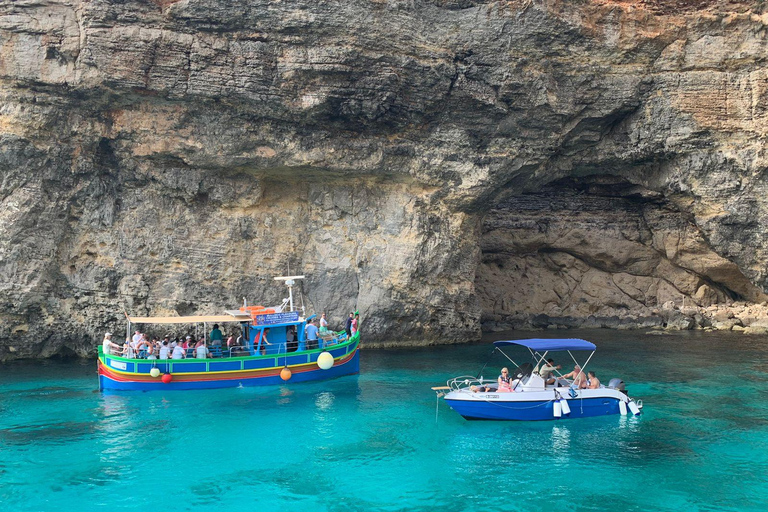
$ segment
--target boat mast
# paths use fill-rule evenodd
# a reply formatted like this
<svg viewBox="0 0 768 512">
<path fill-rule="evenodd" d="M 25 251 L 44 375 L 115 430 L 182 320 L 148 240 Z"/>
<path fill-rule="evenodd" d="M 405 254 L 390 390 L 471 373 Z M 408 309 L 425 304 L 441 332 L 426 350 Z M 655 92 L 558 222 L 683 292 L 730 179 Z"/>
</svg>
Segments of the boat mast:
<svg viewBox="0 0 768 512">
<path fill-rule="evenodd" d="M 294 306 L 293 299 L 292 288 L 295 284 L 295 280 L 306 278 L 303 274 L 299 276 L 279 276 L 274 278 L 273 280 L 284 281 L 289 291 L 289 299 L 290 311 L 294 311 Z"/>
</svg>

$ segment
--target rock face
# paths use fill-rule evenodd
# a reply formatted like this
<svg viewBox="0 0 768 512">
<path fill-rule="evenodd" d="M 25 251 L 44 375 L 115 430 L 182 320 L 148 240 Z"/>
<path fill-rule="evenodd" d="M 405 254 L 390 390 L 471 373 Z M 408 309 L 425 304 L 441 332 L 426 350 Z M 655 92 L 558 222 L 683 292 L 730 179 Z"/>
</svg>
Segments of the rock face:
<svg viewBox="0 0 768 512">
<path fill-rule="evenodd" d="M 243 296 L 275 303 L 284 293 L 270 278 L 290 271 L 308 274 L 304 298 L 309 309 L 326 310 L 337 325 L 351 308 L 360 309 L 366 341 L 452 342 L 478 337 L 483 316 L 487 325 L 587 324 L 614 317 L 627 325 L 655 325 L 666 301 L 708 307 L 733 300 L 760 301 L 768 290 L 766 177 L 767 79 L 765 40 L 768 17 L 747 2 L 682 2 L 415 0 L 278 1 L 188 0 L 121 1 L 3 0 L 0 9 L 0 359 L 69 353 L 88 354 L 105 329 L 120 331 L 123 314 L 212 313 L 240 304 Z"/>
</svg>

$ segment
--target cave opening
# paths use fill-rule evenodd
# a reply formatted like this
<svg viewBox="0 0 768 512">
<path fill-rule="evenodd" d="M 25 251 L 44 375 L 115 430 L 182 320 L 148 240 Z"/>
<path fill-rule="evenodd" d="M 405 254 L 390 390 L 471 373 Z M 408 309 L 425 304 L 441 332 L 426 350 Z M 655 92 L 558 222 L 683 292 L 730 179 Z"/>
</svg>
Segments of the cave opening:
<svg viewBox="0 0 768 512">
<path fill-rule="evenodd" d="M 697 312 L 704 308 L 737 301 L 764 301 L 766 296 L 746 278 L 737 265 L 715 252 L 689 212 L 679 206 L 675 199 L 615 176 L 592 176 L 585 178 L 565 178 L 550 183 L 536 192 L 505 196 L 487 211 L 482 221 L 480 241 L 481 259 L 476 275 L 475 284 L 482 312 L 481 322 L 483 331 L 537 328 L 639 328 L 670 327 L 670 321 L 682 322 L 679 328 L 688 329 L 707 324 Z"/>
</svg>

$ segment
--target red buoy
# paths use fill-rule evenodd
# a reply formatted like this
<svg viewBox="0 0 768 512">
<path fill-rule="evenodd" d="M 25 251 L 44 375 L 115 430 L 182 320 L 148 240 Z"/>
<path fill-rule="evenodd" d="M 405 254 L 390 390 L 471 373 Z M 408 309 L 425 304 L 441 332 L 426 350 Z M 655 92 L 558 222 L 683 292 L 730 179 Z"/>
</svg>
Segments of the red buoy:
<svg viewBox="0 0 768 512">
<path fill-rule="evenodd" d="M 161 377 L 162 382 L 166 384 L 171 382 L 172 380 L 172 376 L 170 373 L 166 373 Z"/>
</svg>

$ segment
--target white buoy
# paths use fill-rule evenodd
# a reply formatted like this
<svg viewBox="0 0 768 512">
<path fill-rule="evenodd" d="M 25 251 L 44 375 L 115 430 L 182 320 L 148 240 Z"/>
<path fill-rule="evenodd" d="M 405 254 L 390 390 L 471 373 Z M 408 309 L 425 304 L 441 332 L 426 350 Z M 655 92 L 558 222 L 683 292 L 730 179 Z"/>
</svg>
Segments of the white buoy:
<svg viewBox="0 0 768 512">
<path fill-rule="evenodd" d="M 567 400 L 568 399 L 562 398 L 560 400 L 561 410 L 562 408 L 562 414 L 567 415 L 571 414 L 571 410 Z"/>
<path fill-rule="evenodd" d="M 331 368 L 334 364 L 334 359 L 332 355 L 328 352 L 322 352 L 318 357 L 317 361 L 317 365 L 323 370 L 327 370 Z"/>
<path fill-rule="evenodd" d="M 619 407 L 620 413 L 622 416 L 626 416 L 627 414 L 627 406 L 625 402 L 623 400 L 619 400 Z"/>
<path fill-rule="evenodd" d="M 150 376 L 154 378 L 157 378 L 159 375 L 160 377 L 160 371 L 159 369 L 155 367 L 150 370 Z"/>
<path fill-rule="evenodd" d="M 635 415 L 635 416 L 640 414 L 640 411 L 636 403 L 632 400 L 629 401 L 628 406 L 633 415 Z"/>
<path fill-rule="evenodd" d="M 554 402 L 553 407 L 554 417 L 559 419 L 562 415 L 562 408 L 559 400 L 558 400 Z"/>
</svg>

